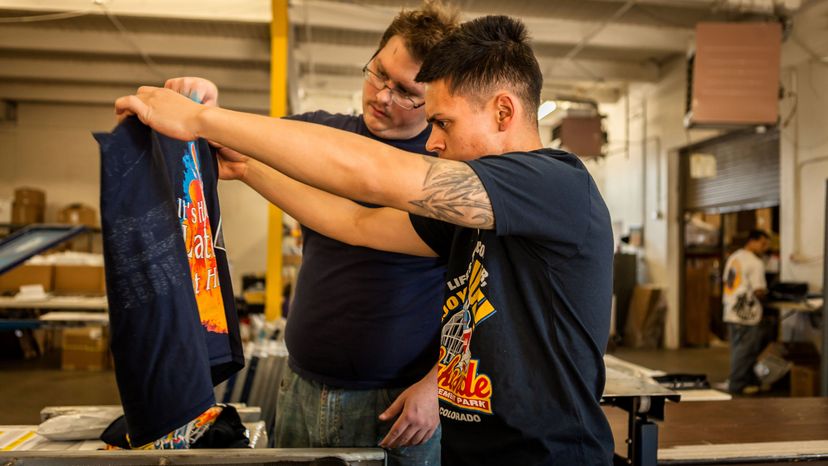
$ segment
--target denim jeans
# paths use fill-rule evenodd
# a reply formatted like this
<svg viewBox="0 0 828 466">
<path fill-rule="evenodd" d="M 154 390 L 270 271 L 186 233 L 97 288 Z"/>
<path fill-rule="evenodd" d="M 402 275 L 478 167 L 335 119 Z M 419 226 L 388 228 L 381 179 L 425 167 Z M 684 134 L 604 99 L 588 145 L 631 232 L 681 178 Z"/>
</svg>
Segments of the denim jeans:
<svg viewBox="0 0 828 466">
<path fill-rule="evenodd" d="M 745 325 L 728 323 L 730 334 L 730 373 L 728 390 L 732 393 L 740 394 L 747 385 L 758 385 L 758 380 L 753 370 L 756 360 L 762 349 L 765 331 L 765 327 L 761 323 L 756 325 Z"/>
<path fill-rule="evenodd" d="M 395 419 L 384 423 L 377 418 L 396 398 L 406 388 L 356 390 L 335 388 L 313 381 L 304 379 L 288 368 L 282 381 L 278 398 L 274 438 L 276 448 L 377 447 L 379 442 L 387 434 Z M 431 439 L 421 445 L 386 450 L 389 466 L 418 465 L 440 466 L 440 430 L 439 426 Z"/>
</svg>

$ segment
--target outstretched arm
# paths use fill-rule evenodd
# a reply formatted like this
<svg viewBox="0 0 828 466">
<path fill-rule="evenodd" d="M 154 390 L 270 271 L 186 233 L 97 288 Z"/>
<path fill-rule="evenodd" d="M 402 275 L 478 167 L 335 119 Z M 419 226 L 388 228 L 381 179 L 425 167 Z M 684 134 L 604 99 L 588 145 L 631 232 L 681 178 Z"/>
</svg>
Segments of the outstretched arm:
<svg viewBox="0 0 828 466">
<path fill-rule="evenodd" d="M 419 237 L 413 229 L 406 213 L 398 210 L 389 208 L 377 209 L 366 208 L 352 201 L 317 189 L 292 179 L 268 166 L 230 148 L 211 142 L 218 150 L 219 178 L 226 180 L 241 180 L 271 202 L 280 207 L 303 224 L 325 235 L 348 244 L 419 256 L 432 256 L 436 255 Z M 218 106 L 218 88 L 210 80 L 194 77 L 182 77 L 168 80 L 164 87 L 189 97 L 193 100 L 214 107 Z"/>
<path fill-rule="evenodd" d="M 115 105 L 118 115 L 135 114 L 146 124 L 171 137 L 186 140 L 202 137 L 249 155 L 294 179 L 337 195 L 382 205 L 463 226 L 485 229 L 494 228 L 494 217 L 488 196 L 480 180 L 466 163 L 436 159 L 401 151 L 387 145 L 353 134 L 313 124 L 275 119 L 199 105 L 172 91 L 142 86 L 137 95 L 119 98 Z"/>
<path fill-rule="evenodd" d="M 242 180 L 271 202 L 281 208 L 304 225 L 324 235 L 354 246 L 363 246 L 375 249 L 434 258 L 437 254 L 426 245 L 415 231 L 406 212 L 391 208 L 367 208 L 352 201 L 323 191 L 301 183 L 255 160 L 249 160 Z"/>
</svg>

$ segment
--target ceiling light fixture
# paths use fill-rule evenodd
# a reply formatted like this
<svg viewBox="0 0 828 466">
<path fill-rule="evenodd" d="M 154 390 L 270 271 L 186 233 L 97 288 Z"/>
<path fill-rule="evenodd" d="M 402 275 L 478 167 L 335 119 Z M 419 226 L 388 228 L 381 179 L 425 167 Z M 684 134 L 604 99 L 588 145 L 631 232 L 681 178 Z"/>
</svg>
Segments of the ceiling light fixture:
<svg viewBox="0 0 828 466">
<path fill-rule="evenodd" d="M 557 102 L 549 100 L 544 102 L 539 106 L 538 111 L 538 120 L 541 120 L 553 112 L 557 109 Z"/>
</svg>

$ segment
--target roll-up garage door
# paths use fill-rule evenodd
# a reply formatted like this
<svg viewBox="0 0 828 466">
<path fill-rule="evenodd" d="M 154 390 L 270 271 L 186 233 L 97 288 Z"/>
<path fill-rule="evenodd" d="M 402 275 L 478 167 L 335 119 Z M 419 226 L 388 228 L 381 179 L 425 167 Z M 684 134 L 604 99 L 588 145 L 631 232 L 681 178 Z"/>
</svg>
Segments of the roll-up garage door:
<svg viewBox="0 0 828 466">
<path fill-rule="evenodd" d="M 685 211 L 729 212 L 775 205 L 779 204 L 779 133 L 777 129 L 770 129 L 763 133 L 758 133 L 754 130 L 734 132 L 680 149 L 683 192 L 683 206 Z M 702 170 L 698 169 L 698 165 L 703 165 Z"/>
</svg>

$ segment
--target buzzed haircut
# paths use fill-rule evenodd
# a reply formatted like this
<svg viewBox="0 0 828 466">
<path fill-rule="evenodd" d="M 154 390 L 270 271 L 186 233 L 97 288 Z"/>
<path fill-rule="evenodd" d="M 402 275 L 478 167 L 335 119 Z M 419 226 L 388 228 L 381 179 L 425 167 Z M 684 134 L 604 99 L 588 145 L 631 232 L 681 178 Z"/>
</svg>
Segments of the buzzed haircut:
<svg viewBox="0 0 828 466">
<path fill-rule="evenodd" d="M 758 229 L 753 229 L 755 230 L 751 230 L 748 236 L 748 241 L 759 240 L 763 238 L 771 239 L 770 238 L 770 236 L 766 231 Z"/>
<path fill-rule="evenodd" d="M 539 106 L 543 78 L 536 58 L 530 45 L 527 30 L 522 21 L 505 16 L 495 15 L 477 18 L 463 24 L 429 52 L 416 78 L 418 82 L 428 83 L 445 78 L 450 94 L 458 94 L 485 102 L 498 87 L 510 87 L 520 99 L 530 120 L 537 126 L 536 110 Z"/>
<path fill-rule="evenodd" d="M 439 0 L 425 0 L 419 9 L 411 10 L 402 10 L 394 19 L 383 34 L 375 55 L 382 49 L 393 36 L 400 36 L 405 42 L 407 50 L 415 61 L 421 63 L 433 47 L 441 41 L 458 26 L 458 14 L 455 9 L 447 6 Z"/>
</svg>

